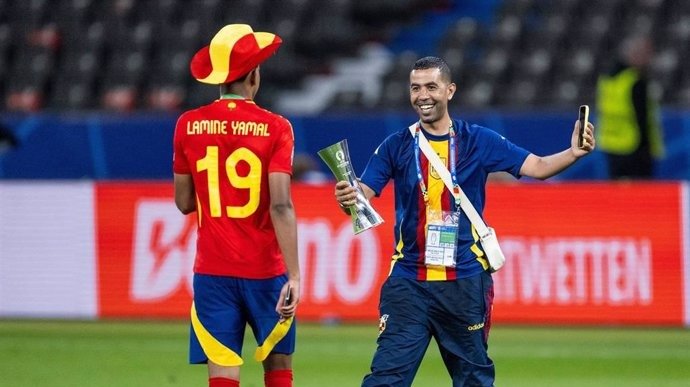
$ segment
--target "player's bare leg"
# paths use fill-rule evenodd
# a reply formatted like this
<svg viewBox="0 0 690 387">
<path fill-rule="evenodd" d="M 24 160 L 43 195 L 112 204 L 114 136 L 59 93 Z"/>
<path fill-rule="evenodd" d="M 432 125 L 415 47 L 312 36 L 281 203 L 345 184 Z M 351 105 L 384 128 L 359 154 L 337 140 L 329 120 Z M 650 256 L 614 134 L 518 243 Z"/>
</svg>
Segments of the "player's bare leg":
<svg viewBox="0 0 690 387">
<path fill-rule="evenodd" d="M 209 360 L 208 363 L 209 387 L 238 387 L 240 378 L 240 367 L 236 366 L 223 366 L 216 364 Z"/>
<path fill-rule="evenodd" d="M 264 381 L 266 387 L 292 387 L 292 381 L 293 377 L 292 370 L 292 355 L 280 354 L 271 353 L 263 363 L 264 371 Z"/>
</svg>

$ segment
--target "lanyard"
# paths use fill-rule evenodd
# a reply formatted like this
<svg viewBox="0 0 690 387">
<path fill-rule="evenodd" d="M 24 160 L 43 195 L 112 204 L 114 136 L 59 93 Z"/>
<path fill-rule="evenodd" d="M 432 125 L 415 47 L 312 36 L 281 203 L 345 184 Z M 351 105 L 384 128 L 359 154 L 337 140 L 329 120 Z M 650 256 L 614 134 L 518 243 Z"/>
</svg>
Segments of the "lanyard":
<svg viewBox="0 0 690 387">
<path fill-rule="evenodd" d="M 453 189 L 452 193 L 455 201 L 457 211 L 460 211 L 460 188 L 458 183 L 456 165 L 456 138 L 452 120 L 449 129 L 450 172 L 453 185 Z M 415 141 L 415 162 L 418 182 L 424 199 L 425 205 L 428 205 L 429 200 L 428 191 L 424 182 L 421 169 L 420 156 L 419 138 L 421 130 L 421 121 L 417 126 L 414 137 Z"/>
</svg>

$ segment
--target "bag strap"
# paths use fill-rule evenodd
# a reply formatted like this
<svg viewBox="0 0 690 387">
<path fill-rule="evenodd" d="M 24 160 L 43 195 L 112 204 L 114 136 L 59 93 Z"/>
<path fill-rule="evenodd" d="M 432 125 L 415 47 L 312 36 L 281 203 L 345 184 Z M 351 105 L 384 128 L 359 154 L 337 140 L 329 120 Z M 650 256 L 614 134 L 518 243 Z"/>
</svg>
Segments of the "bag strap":
<svg viewBox="0 0 690 387">
<path fill-rule="evenodd" d="M 419 132 L 419 147 L 452 194 L 455 195 L 450 173 L 448 169 L 433 149 L 421 130 Z M 477 231 L 480 237 L 488 236 L 491 233 L 485 223 L 461 188 L 457 187 L 460 200 L 460 205 L 463 211 Z M 413 137 L 416 135 L 416 128 L 419 123 L 414 123 L 408 128 Z"/>
</svg>

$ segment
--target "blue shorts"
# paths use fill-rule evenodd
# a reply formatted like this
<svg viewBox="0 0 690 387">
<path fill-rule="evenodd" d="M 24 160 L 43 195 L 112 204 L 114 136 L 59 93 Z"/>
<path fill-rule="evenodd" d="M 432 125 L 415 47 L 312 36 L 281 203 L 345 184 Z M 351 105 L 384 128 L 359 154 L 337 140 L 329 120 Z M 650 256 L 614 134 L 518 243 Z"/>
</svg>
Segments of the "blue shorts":
<svg viewBox="0 0 690 387">
<path fill-rule="evenodd" d="M 189 360 L 191 364 L 208 363 L 209 356 L 215 363 L 233 366 L 242 364 L 241 356 L 246 324 L 250 325 L 258 345 L 262 345 L 269 335 L 278 326 L 279 316 L 275 310 L 281 288 L 287 281 L 287 277 L 283 275 L 268 279 L 260 280 L 198 274 L 194 274 L 193 282 L 194 294 L 194 303 L 192 309 L 190 335 Z M 283 338 L 272 348 L 271 353 L 292 354 L 295 348 L 295 332 L 296 324 L 292 323 Z M 220 358 L 226 362 L 215 360 Z"/>
<path fill-rule="evenodd" d="M 437 341 L 445 365 L 452 379 L 453 386 L 493 386 L 495 374 L 494 365 L 487 353 L 491 306 L 493 302 L 493 281 L 490 273 L 484 272 L 475 276 L 451 281 L 423 281 L 394 277 L 389 277 L 382 286 L 380 298 L 380 310 L 379 333 L 376 352 L 372 361 L 371 372 L 364 379 L 362 386 L 410 386 L 419 367 L 432 337 Z"/>
</svg>

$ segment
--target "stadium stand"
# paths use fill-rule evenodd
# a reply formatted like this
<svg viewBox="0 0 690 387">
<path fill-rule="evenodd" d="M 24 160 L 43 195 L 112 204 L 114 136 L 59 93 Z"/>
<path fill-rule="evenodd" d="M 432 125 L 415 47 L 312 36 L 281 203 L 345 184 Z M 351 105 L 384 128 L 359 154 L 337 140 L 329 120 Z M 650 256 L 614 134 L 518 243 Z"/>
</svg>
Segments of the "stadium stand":
<svg viewBox="0 0 690 387">
<path fill-rule="evenodd" d="M 266 89 L 259 98 L 266 107 L 300 105 L 283 101 L 299 95 L 308 95 L 313 84 L 326 82 L 328 77 L 344 79 L 338 72 L 361 67 L 342 65 L 360 60 L 375 45 L 390 50 L 386 60 L 358 62 L 377 65 L 367 90 L 331 90 L 320 104 L 310 105 L 310 113 L 326 110 L 396 109 L 407 108 L 406 75 L 414 58 L 424 55 L 440 55 L 448 61 L 463 92 L 454 102 L 467 108 L 556 107 L 593 99 L 595 78 L 614 55 L 614 43 L 631 32 L 647 32 L 653 36 L 659 50 L 650 70 L 654 88 L 666 105 L 687 106 L 690 102 L 690 71 L 685 64 L 690 52 L 690 3 L 686 0 L 519 0 L 482 2 L 490 14 L 472 13 L 472 2 L 457 0 L 202 0 L 194 1 L 172 0 L 0 0 L 0 92 L 5 110 L 18 111 L 99 109 L 117 111 L 148 110 L 174 111 L 203 103 L 214 97 L 216 91 L 195 83 L 188 74 L 189 57 L 222 25 L 234 22 L 248 22 L 258 30 L 269 30 L 282 36 L 286 42 L 274 59 L 263 66 Z M 343 82 L 327 82 L 336 89 Z"/>
</svg>

